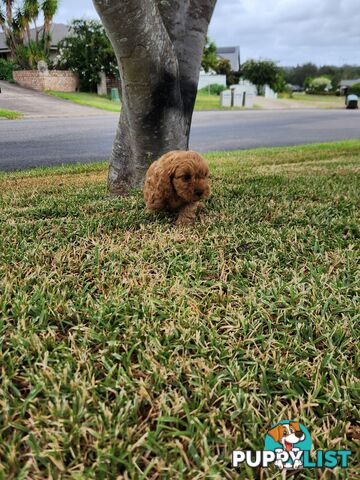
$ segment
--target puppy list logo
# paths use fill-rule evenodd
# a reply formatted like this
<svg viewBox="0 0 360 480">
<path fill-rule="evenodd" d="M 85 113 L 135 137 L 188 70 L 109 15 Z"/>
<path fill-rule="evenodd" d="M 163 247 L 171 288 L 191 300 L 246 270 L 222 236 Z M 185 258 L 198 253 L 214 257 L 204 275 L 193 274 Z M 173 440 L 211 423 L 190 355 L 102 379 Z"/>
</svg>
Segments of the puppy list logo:
<svg viewBox="0 0 360 480">
<path fill-rule="evenodd" d="M 287 469 L 295 470 L 303 468 L 334 468 L 338 466 L 342 468 L 347 468 L 348 464 L 348 459 L 352 451 L 344 450 L 337 450 L 317 451 L 314 458 L 311 457 L 312 442 L 310 434 L 307 428 L 299 422 L 286 420 L 277 423 L 268 431 L 265 437 L 265 446 L 264 451 L 249 451 L 237 450 L 232 453 L 232 466 L 236 468 L 240 467 L 244 463 L 251 467 L 262 467 L 266 468 L 273 464 L 280 470 Z"/>
</svg>

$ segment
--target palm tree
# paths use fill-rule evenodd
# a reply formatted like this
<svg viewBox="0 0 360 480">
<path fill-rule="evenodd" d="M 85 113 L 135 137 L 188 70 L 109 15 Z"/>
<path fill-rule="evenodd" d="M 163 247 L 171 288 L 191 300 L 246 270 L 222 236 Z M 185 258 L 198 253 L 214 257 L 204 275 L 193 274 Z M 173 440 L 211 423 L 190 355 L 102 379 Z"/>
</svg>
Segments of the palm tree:
<svg viewBox="0 0 360 480">
<path fill-rule="evenodd" d="M 23 15 L 27 37 L 28 63 L 30 68 L 33 69 L 34 62 L 33 55 L 31 54 L 33 42 L 31 38 L 30 26 L 32 22 L 34 23 L 36 35 L 36 44 L 38 40 L 38 32 L 36 23 L 36 19 L 38 18 L 40 6 L 38 0 L 24 0 L 23 7 Z"/>
<path fill-rule="evenodd" d="M 38 0 L 24 0 L 23 10 L 24 16 L 27 22 L 26 28 L 27 32 L 28 43 L 29 45 L 31 40 L 30 31 L 30 26 L 31 22 L 33 22 L 35 27 L 36 35 L 36 39 L 38 34 L 36 23 L 36 19 L 38 18 L 40 8 Z"/>
<path fill-rule="evenodd" d="M 14 0 L 0 0 L 0 7 L 2 3 L 5 7 L 5 13 L 1 8 L 0 15 L 0 25 L 3 29 L 9 47 L 11 52 L 11 56 L 15 58 L 16 52 L 16 43 L 14 35 L 12 30 L 13 22 L 13 14 L 12 10 L 14 2 Z"/>
<path fill-rule="evenodd" d="M 27 28 L 27 20 L 23 12 L 19 7 L 16 11 L 12 21 L 12 29 L 14 33 L 16 39 L 16 43 L 19 44 L 23 44 L 24 42 L 25 33 Z"/>
<path fill-rule="evenodd" d="M 52 20 L 58 9 L 58 0 L 44 0 L 42 4 L 42 8 L 44 16 L 44 20 L 43 37 L 45 53 L 48 54 L 50 49 L 50 41 L 51 39 L 50 32 Z"/>
<path fill-rule="evenodd" d="M 14 2 L 14 0 L 3 0 L 6 6 L 6 13 L 7 21 L 9 25 L 12 23 L 13 16 L 12 13 L 12 9 Z"/>
<path fill-rule="evenodd" d="M 46 58 L 49 54 L 51 37 L 50 32 L 53 18 L 58 8 L 58 0 L 25 0 L 21 3 L 16 0 L 0 0 L 0 24 L 5 34 L 6 40 L 11 52 L 11 57 L 21 59 L 20 64 L 29 63 L 31 68 L 38 57 Z M 36 21 L 40 12 L 40 8 L 44 16 L 44 24 L 41 41 L 39 41 L 39 32 L 36 25 Z M 30 26 L 33 21 L 35 26 L 36 36 L 35 40 L 31 40 L 30 30 Z M 24 45 L 24 39 L 27 35 L 27 45 Z"/>
</svg>

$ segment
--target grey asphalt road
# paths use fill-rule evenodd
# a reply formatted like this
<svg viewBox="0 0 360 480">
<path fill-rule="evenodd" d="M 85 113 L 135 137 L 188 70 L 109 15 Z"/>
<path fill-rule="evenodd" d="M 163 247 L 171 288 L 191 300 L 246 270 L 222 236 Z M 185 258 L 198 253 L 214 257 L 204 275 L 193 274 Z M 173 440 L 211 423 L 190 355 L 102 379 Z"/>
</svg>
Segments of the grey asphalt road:
<svg viewBox="0 0 360 480">
<path fill-rule="evenodd" d="M 251 111 L 195 112 L 191 137 L 191 147 L 201 152 L 216 150 L 225 150 L 244 149 L 269 146 L 282 146 L 360 138 L 360 111 L 334 110 L 255 110 Z M 117 114 L 67 118 L 41 118 L 10 121 L 0 119 L 0 170 L 9 171 L 40 166 L 48 166 L 80 162 L 93 162 L 107 159 L 110 153 L 118 118 Z"/>
</svg>

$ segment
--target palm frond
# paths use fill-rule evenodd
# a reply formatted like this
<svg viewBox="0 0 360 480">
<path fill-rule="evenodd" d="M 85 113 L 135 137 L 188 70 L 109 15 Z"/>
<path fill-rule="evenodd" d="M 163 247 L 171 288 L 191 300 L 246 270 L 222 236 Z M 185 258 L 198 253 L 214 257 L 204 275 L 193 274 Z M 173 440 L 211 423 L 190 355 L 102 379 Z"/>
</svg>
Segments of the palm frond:
<svg viewBox="0 0 360 480">
<path fill-rule="evenodd" d="M 57 11 L 59 4 L 58 0 L 44 0 L 42 3 L 42 8 L 44 16 L 44 17 L 48 18 L 52 18 L 55 14 Z"/>
<path fill-rule="evenodd" d="M 29 19 L 27 20 L 31 21 L 37 18 L 39 14 L 40 9 L 40 5 L 38 1 L 39 0 L 24 0 L 23 9 L 24 15 Z"/>
</svg>

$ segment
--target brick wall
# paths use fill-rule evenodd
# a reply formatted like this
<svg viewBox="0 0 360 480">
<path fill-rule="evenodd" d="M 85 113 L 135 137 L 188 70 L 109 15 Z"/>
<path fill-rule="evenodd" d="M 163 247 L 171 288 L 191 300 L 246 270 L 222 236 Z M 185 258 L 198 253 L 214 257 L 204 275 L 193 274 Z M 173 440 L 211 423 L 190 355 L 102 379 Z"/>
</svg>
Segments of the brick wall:
<svg viewBox="0 0 360 480">
<path fill-rule="evenodd" d="M 78 79 L 77 75 L 70 71 L 53 70 L 46 72 L 40 72 L 36 70 L 20 70 L 13 72 L 14 81 L 21 86 L 39 91 L 52 90 L 66 92 L 75 92 L 78 88 Z"/>
</svg>

